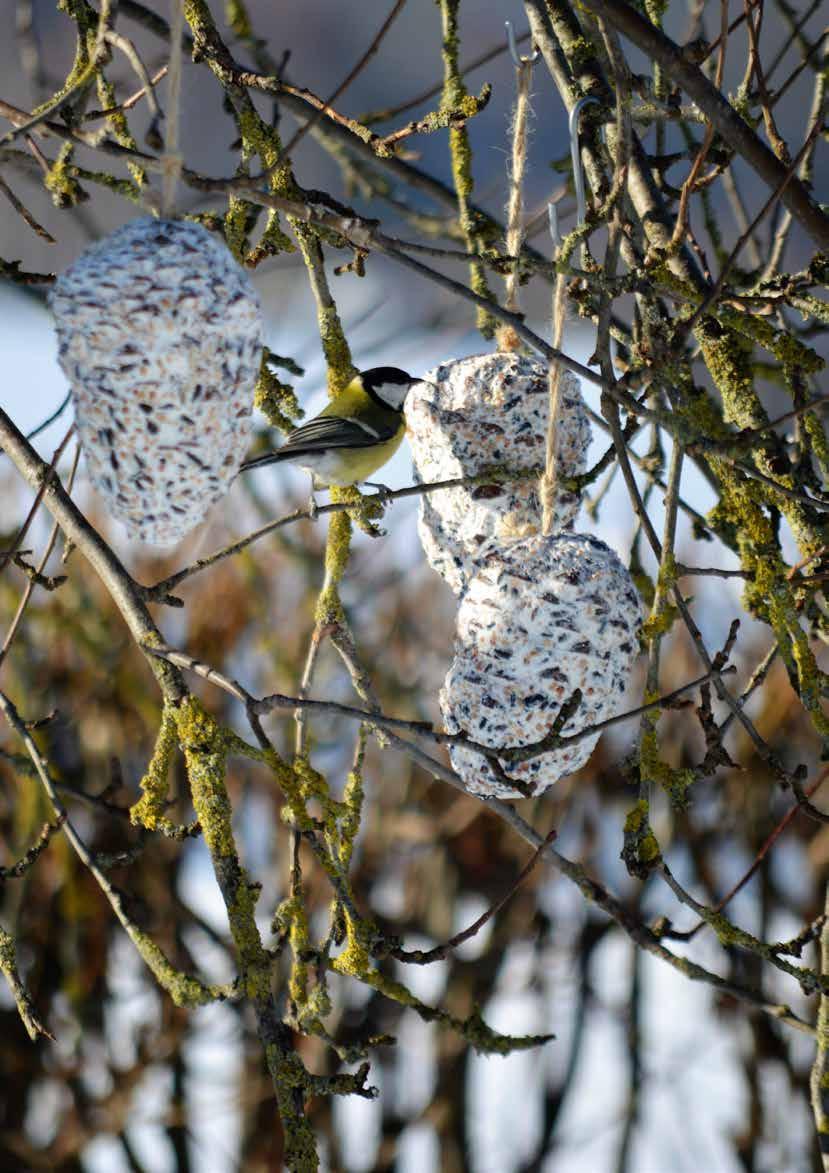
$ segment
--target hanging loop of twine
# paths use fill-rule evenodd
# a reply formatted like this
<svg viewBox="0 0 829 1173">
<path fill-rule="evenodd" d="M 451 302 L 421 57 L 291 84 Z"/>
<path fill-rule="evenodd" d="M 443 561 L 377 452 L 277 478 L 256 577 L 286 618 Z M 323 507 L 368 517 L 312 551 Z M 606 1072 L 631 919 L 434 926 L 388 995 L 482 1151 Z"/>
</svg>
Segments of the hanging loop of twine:
<svg viewBox="0 0 829 1173">
<path fill-rule="evenodd" d="M 522 245 L 524 232 L 523 219 L 523 184 L 527 155 L 530 83 L 534 58 L 521 58 L 516 70 L 517 91 L 512 123 L 512 145 L 509 193 L 507 207 L 507 229 L 505 243 L 508 256 L 517 258 Z M 517 261 L 507 276 L 505 284 L 505 307 L 512 312 L 519 312 L 519 278 Z M 520 340 L 512 327 L 507 326 L 498 331 L 498 344 L 500 351 L 514 351 L 520 349 Z"/>
<path fill-rule="evenodd" d="M 179 150 L 179 144 L 182 67 L 182 39 L 184 27 L 184 0 L 170 0 L 171 6 L 169 61 L 167 79 L 167 98 L 165 148 L 163 159 L 161 214 L 166 218 L 173 215 L 177 188 L 183 165 L 183 159 Z"/>
<path fill-rule="evenodd" d="M 549 414 L 546 440 L 545 469 L 539 484 L 539 493 L 542 510 L 542 533 L 546 536 L 551 532 L 555 518 L 557 468 L 558 430 L 561 384 L 563 367 L 551 359 L 548 369 Z M 566 280 L 564 274 L 558 274 L 554 290 L 552 310 L 552 344 L 556 349 L 560 348 L 566 314 Z"/>
</svg>

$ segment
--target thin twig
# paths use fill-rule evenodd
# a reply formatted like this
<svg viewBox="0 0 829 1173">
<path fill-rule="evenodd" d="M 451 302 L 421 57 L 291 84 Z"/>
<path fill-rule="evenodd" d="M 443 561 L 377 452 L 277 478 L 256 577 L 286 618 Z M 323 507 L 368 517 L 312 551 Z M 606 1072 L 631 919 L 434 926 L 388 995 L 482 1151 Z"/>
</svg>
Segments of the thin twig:
<svg viewBox="0 0 829 1173">
<path fill-rule="evenodd" d="M 481 744 L 459 733 L 453 734 L 437 731 L 427 722 L 394 717 L 336 702 L 281 694 L 269 694 L 257 699 L 236 680 L 186 653 L 168 647 L 144 645 L 145 652 L 198 675 L 244 703 L 252 713 L 261 716 L 280 709 L 293 710 L 300 708 L 361 721 L 367 725 L 389 731 L 404 731 L 441 745 L 455 745 L 472 750 L 488 760 L 495 754 L 505 761 L 524 762 L 552 750 L 577 744 L 609 728 L 647 712 L 670 704 L 685 693 L 714 677 L 736 672 L 736 668 L 715 669 L 662 696 L 625 712 L 592 724 L 569 735 L 548 735 L 530 744 L 512 747 L 494 747 Z"/>
<path fill-rule="evenodd" d="M 297 131 L 284 149 L 283 156 L 290 157 L 300 141 L 318 122 L 326 114 L 330 113 L 330 107 L 345 91 L 359 75 L 378 50 L 386 34 L 405 4 L 407 0 L 395 0 L 390 12 L 362 56 L 344 79 L 336 88 L 318 111 L 303 125 Z"/>
<path fill-rule="evenodd" d="M 61 822 L 61 829 L 78 857 L 99 885 L 117 918 L 159 983 L 179 1000 L 181 1005 L 195 1006 L 237 995 L 234 987 L 223 987 L 203 983 L 194 977 L 177 974 L 158 946 L 149 940 L 147 934 L 141 931 L 127 913 L 122 895 L 112 884 L 74 826 L 61 800 L 56 786 L 42 756 L 13 703 L 4 693 L 0 691 L 0 707 L 7 721 L 21 739 L 32 761 L 45 791 Z"/>
<path fill-rule="evenodd" d="M 552 828 L 535 850 L 526 864 L 514 881 L 500 898 L 466 928 L 443 943 L 427 951 L 396 948 L 390 950 L 390 955 L 399 961 L 412 964 L 425 965 L 437 960 L 445 959 L 448 953 L 456 949 L 465 942 L 475 937 L 480 930 L 506 905 L 535 867 L 547 846 L 553 842 L 557 836 L 557 828 Z"/>
<path fill-rule="evenodd" d="M 186 579 L 224 559 L 233 556 L 249 546 L 281 528 L 305 520 L 314 520 L 318 517 L 353 509 L 355 504 L 347 502 L 331 502 L 312 509 L 298 509 L 261 527 L 242 538 L 201 559 L 151 586 L 141 588 L 147 601 L 170 603 L 177 606 L 181 605 L 180 601 L 170 597 L 170 592 Z M 382 503 L 477 483 L 483 483 L 500 478 L 502 474 L 482 473 L 473 478 L 463 477 L 409 486 L 395 490 L 386 490 L 364 496 L 366 500 Z M 515 472 L 514 480 L 532 479 L 537 475 L 538 469 Z"/>
</svg>

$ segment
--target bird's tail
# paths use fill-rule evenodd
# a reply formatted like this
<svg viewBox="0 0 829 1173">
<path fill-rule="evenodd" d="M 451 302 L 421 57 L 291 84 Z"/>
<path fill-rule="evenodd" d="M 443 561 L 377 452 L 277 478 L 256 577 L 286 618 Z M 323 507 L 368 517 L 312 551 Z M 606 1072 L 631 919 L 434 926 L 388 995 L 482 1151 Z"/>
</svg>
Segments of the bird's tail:
<svg viewBox="0 0 829 1173">
<path fill-rule="evenodd" d="M 281 449 L 277 449 L 244 462 L 240 467 L 237 474 L 256 468 L 281 461 L 291 455 Z"/>
</svg>

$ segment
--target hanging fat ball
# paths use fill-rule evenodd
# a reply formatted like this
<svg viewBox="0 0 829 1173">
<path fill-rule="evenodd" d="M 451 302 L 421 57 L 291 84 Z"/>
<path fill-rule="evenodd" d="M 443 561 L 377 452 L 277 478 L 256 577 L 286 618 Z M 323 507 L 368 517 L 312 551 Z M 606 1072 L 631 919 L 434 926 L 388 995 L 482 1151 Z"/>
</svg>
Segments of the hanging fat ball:
<svg viewBox="0 0 829 1173">
<path fill-rule="evenodd" d="M 59 362 L 71 384 L 76 424 L 91 480 L 113 514 L 141 541 L 162 545 L 173 544 L 201 522 L 212 505 L 228 490 L 247 445 L 252 421 L 253 391 L 259 368 L 262 345 L 261 313 L 255 290 L 222 241 L 194 222 L 143 218 L 131 222 L 88 249 L 58 279 L 49 296 L 59 339 Z"/>
<path fill-rule="evenodd" d="M 631 671 L 639 650 L 637 634 L 642 620 L 640 600 L 628 571 L 609 547 L 591 535 L 561 533 L 522 539 L 489 552 L 468 585 L 458 611 L 454 659 L 441 691 L 440 704 L 447 730 L 497 750 L 533 744 L 548 734 L 562 705 L 579 689 L 582 701 L 561 732 L 565 737 L 620 713 Z M 595 735 L 515 765 L 499 758 L 505 774 L 531 786 L 533 793 L 543 792 L 561 777 L 573 773 L 587 762 L 600 735 Z M 519 794 L 499 779 L 482 754 L 454 745 L 450 749 L 451 762 L 471 794 L 515 798 Z"/>
<path fill-rule="evenodd" d="M 289 433 L 284 444 L 278 449 L 245 462 L 240 472 L 282 461 L 292 462 L 310 472 L 314 488 L 332 486 L 346 487 L 366 481 L 392 457 L 400 446 L 406 431 L 403 407 L 409 390 L 420 381 L 399 368 L 378 366 L 358 373 L 342 392 L 337 394 L 320 414 Z"/>
<path fill-rule="evenodd" d="M 549 410 L 548 372 L 546 366 L 515 353 L 491 353 L 445 363 L 428 374 L 406 403 L 408 430 L 419 482 L 425 483 L 478 475 L 494 467 L 515 470 L 544 468 Z M 537 476 L 521 480 L 496 481 L 435 491 L 420 498 L 419 535 L 429 562 L 455 592 L 460 593 L 490 541 L 509 539 L 541 530 L 541 511 Z M 562 481 L 584 472 L 591 431 L 578 380 L 570 372 L 562 372 L 557 442 L 557 487 L 554 500 L 553 529 L 570 527 L 580 505 L 580 495 L 569 490 Z"/>
</svg>

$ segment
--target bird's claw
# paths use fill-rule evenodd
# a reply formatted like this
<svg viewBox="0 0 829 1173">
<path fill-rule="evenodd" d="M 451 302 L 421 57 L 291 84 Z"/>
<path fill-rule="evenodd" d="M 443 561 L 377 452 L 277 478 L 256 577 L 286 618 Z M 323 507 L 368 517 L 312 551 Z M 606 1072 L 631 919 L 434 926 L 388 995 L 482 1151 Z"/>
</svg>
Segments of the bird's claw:
<svg viewBox="0 0 829 1173">
<path fill-rule="evenodd" d="M 375 490 L 375 494 L 378 499 L 385 504 L 390 504 L 394 499 L 392 495 L 392 490 L 387 486 L 381 483 L 365 482 L 367 486 Z"/>
</svg>

